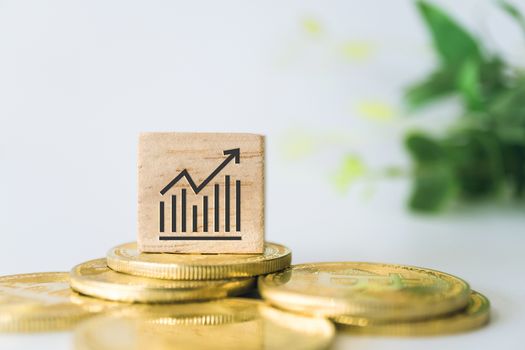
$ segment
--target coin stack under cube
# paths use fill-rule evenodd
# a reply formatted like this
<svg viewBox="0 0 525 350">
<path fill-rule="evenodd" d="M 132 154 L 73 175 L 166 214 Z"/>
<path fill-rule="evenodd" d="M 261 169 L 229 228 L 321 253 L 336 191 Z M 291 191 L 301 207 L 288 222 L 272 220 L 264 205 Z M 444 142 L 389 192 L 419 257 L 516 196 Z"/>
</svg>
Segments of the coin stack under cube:
<svg viewBox="0 0 525 350">
<path fill-rule="evenodd" d="M 245 294 L 255 289 L 257 276 L 282 270 L 291 264 L 291 251 L 286 247 L 273 243 L 266 243 L 264 254 L 180 254 L 158 253 L 139 253 L 135 242 L 111 248 L 106 258 L 89 261 L 74 267 L 71 273 L 71 288 L 82 294 L 113 301 L 147 303 L 166 303 L 209 300 Z"/>
</svg>

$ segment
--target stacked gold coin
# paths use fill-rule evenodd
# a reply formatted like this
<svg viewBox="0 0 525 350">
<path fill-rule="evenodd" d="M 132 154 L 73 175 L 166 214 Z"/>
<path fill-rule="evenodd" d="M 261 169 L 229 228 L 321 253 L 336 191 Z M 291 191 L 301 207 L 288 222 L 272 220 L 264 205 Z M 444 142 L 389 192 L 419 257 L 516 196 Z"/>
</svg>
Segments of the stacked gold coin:
<svg viewBox="0 0 525 350">
<path fill-rule="evenodd" d="M 401 265 L 351 262 L 341 263 L 319 263 L 296 265 L 280 272 L 259 277 L 259 291 L 264 299 L 278 308 L 300 313 L 327 317 L 334 321 L 339 328 L 352 333 L 394 335 L 431 335 L 464 331 L 480 327 L 489 321 L 489 300 L 480 294 L 471 290 L 466 282 L 449 274 L 429 269 Z"/>
<path fill-rule="evenodd" d="M 50 273 L 40 273 L 24 274 L 0 277 L 0 332 L 30 332 L 55 331 L 68 329 L 79 321 L 100 312 L 108 311 L 117 307 L 116 303 L 101 300 L 80 295 L 71 289 L 69 283 L 69 274 L 65 272 Z"/>
<path fill-rule="evenodd" d="M 254 289 L 258 275 L 279 271 L 289 266 L 291 261 L 291 251 L 285 247 L 274 243 L 266 243 L 264 253 L 255 255 L 217 254 L 139 253 L 136 243 L 129 243 L 115 247 L 108 252 L 107 258 L 88 261 L 73 268 L 71 272 L 71 287 L 79 293 L 108 300 L 125 302 L 162 303 L 209 300 L 244 294 Z"/>
<path fill-rule="evenodd" d="M 334 327 L 327 319 L 303 316 L 281 311 L 256 300 L 232 298 L 200 303 L 184 303 L 164 305 L 152 305 L 141 307 L 134 307 L 93 318 L 80 325 L 75 333 L 75 350 L 147 349 L 152 350 L 185 349 L 223 349 L 228 350 L 237 349 L 241 350 L 258 349 L 325 349 L 330 345 L 334 334 Z"/>
</svg>

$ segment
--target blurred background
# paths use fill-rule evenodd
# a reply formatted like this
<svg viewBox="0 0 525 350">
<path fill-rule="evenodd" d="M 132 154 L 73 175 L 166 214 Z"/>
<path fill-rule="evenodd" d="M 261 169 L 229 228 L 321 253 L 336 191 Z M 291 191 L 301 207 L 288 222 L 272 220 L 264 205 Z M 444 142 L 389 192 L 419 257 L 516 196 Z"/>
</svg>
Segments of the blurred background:
<svg viewBox="0 0 525 350">
<path fill-rule="evenodd" d="M 519 344 L 523 338 L 502 335 L 524 326 L 525 283 L 520 277 L 525 260 L 525 206 L 520 198 L 525 182 L 524 119 L 525 22 L 515 10 L 525 13 L 524 3 L 512 2 L 515 8 L 492 1 L 433 1 L 429 4 L 405 0 L 333 1 L 194 1 L 182 2 L 160 1 L 0 1 L 0 274 L 68 270 L 79 262 L 103 256 L 110 247 L 136 238 L 136 146 L 139 131 L 231 131 L 260 133 L 267 135 L 267 177 L 266 190 L 267 239 L 291 246 L 295 262 L 353 260 L 403 263 L 441 269 L 465 278 L 494 301 L 496 322 L 484 344 L 488 347 Z"/>
</svg>

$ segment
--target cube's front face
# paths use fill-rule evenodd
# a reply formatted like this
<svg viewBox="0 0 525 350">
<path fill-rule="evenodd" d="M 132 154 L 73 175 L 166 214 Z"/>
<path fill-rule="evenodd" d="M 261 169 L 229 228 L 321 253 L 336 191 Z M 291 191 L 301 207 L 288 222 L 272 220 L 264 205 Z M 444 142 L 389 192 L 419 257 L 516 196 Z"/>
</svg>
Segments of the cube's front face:
<svg viewBox="0 0 525 350">
<path fill-rule="evenodd" d="M 262 253 L 264 245 L 264 137 L 260 135 L 227 133 L 144 133 L 140 135 L 138 158 L 138 245 L 140 250 L 146 252 L 214 253 Z"/>
</svg>

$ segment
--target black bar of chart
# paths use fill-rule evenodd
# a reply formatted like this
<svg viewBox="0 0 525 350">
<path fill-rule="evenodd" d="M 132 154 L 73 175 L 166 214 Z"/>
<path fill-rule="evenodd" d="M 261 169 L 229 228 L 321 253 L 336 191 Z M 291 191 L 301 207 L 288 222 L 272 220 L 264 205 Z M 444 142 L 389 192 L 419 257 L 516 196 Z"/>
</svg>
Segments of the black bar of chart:
<svg viewBox="0 0 525 350">
<path fill-rule="evenodd" d="M 171 200 L 171 230 L 172 232 L 176 232 L 176 221 L 177 223 L 176 216 L 176 211 L 177 207 L 176 202 L 176 195 L 172 195 Z"/>
<path fill-rule="evenodd" d="M 192 208 L 192 230 L 193 232 L 197 232 L 198 230 L 198 209 L 197 205 L 193 205 Z"/>
<path fill-rule="evenodd" d="M 220 226 L 219 218 L 220 214 L 220 210 L 219 203 L 220 200 L 219 195 L 219 185 L 215 183 L 214 190 L 214 228 L 215 232 L 219 232 Z"/>
<path fill-rule="evenodd" d="M 225 230 L 226 232 L 230 232 L 230 176 L 226 175 L 225 178 L 225 200 L 224 198 L 225 204 L 225 208 L 224 212 L 225 218 Z"/>
<path fill-rule="evenodd" d="M 159 222 L 160 222 L 159 226 L 159 230 L 160 232 L 164 232 L 164 220 L 165 222 L 164 215 L 165 217 L 164 210 L 164 203 L 162 200 L 159 204 Z"/>
<path fill-rule="evenodd" d="M 208 232 L 208 196 L 203 196 L 203 230 L 204 232 Z"/>
<path fill-rule="evenodd" d="M 181 230 L 182 232 L 186 232 L 186 189 L 182 189 L 181 192 Z"/>
<path fill-rule="evenodd" d="M 236 219 L 236 231 L 239 232 L 241 231 L 241 182 L 240 180 L 236 180 L 236 196 L 235 194 L 236 200 L 236 213 L 235 211 Z"/>
</svg>

